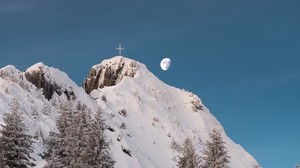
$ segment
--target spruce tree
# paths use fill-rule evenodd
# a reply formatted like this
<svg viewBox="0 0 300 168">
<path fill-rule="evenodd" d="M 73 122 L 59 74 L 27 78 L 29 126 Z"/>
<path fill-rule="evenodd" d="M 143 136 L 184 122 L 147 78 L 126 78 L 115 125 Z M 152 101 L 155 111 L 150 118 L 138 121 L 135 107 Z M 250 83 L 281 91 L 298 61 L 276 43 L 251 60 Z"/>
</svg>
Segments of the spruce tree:
<svg viewBox="0 0 300 168">
<path fill-rule="evenodd" d="M 186 138 L 183 145 L 182 150 L 182 155 L 183 156 L 179 157 L 179 161 L 177 166 L 180 168 L 199 168 L 200 166 L 200 157 L 196 154 L 195 149 L 192 142 L 190 138 Z"/>
<path fill-rule="evenodd" d="M 111 158 L 108 152 L 108 144 L 105 140 L 105 137 L 103 133 L 104 129 L 104 123 L 98 111 L 93 120 L 91 116 L 91 112 L 86 105 L 82 105 L 79 101 L 75 109 L 71 105 L 63 106 L 62 107 L 61 115 L 58 118 L 56 124 L 58 131 L 58 133 L 51 132 L 50 136 L 46 140 L 46 146 L 47 150 L 43 156 L 47 162 L 45 168 L 109 168 L 113 168 L 114 162 Z"/>
<path fill-rule="evenodd" d="M 1 154 L 0 159 L 4 162 L 3 165 L 10 168 L 20 167 L 21 168 L 26 168 L 36 166 L 33 162 L 34 159 L 29 155 L 33 152 L 33 143 L 32 136 L 28 135 L 27 132 L 28 131 L 26 126 L 21 115 L 18 110 L 20 106 L 19 105 L 18 100 L 14 99 L 10 105 L 11 109 L 11 113 L 5 113 L 3 119 L 4 125 L 1 124 L 2 129 L 0 131 L 2 135 L 1 140 L 0 138 Z"/>
<path fill-rule="evenodd" d="M 0 144 L 0 168 L 8 168 L 7 164 L 6 166 L 5 164 L 4 151 L 1 145 L 3 144 L 1 142 Z M 1 141 L 2 135 L 1 137 L 0 135 L 0 143 Z"/>
<path fill-rule="evenodd" d="M 45 146 L 47 150 L 43 153 L 42 158 L 43 158 L 47 161 L 45 167 L 43 168 L 67 168 L 69 167 L 69 163 L 67 163 L 67 159 L 66 148 L 67 148 L 66 141 L 67 141 L 66 134 L 67 130 L 70 126 L 72 121 L 73 113 L 73 106 L 71 101 L 68 101 L 68 102 L 60 104 L 60 112 L 59 110 L 60 115 L 58 117 L 56 121 L 56 125 L 58 132 L 51 132 L 49 133 L 49 137 L 46 138 L 45 142 Z"/>
<path fill-rule="evenodd" d="M 102 113 L 101 109 L 98 109 L 94 117 L 94 120 L 91 126 L 90 138 L 91 137 L 89 141 L 89 149 L 90 155 L 89 160 L 92 166 L 92 168 L 113 168 L 114 166 L 115 161 L 111 158 L 109 151 L 109 145 L 105 138 L 106 138 L 104 133 L 105 127 L 104 120 L 101 115 L 102 115 Z"/>
<path fill-rule="evenodd" d="M 206 148 L 203 152 L 204 156 L 203 159 L 205 162 L 203 166 L 205 168 L 229 168 L 228 163 L 230 163 L 229 158 L 230 160 L 230 156 L 227 155 L 227 149 L 225 145 L 225 143 L 222 139 L 221 133 L 215 129 L 214 129 L 212 133 L 210 135 L 210 140 L 206 142 Z"/>
<path fill-rule="evenodd" d="M 50 113 L 50 108 L 49 104 L 45 103 L 44 102 L 42 109 L 42 114 L 45 115 L 49 115 Z"/>
<path fill-rule="evenodd" d="M 89 146 L 88 140 L 92 137 L 89 136 L 90 128 L 90 127 L 92 120 L 90 114 L 86 109 L 86 105 L 82 105 L 79 101 L 78 103 L 75 110 L 74 109 L 72 120 L 70 125 L 66 130 L 66 150 L 65 152 L 67 161 L 70 165 L 70 167 L 75 168 L 79 167 L 78 168 L 82 167 L 91 168 L 91 165 L 88 164 L 88 154 L 87 150 Z"/>
<path fill-rule="evenodd" d="M 35 105 L 31 105 L 31 109 L 33 118 L 37 120 L 39 119 L 38 116 L 39 118 L 39 113 Z"/>
</svg>

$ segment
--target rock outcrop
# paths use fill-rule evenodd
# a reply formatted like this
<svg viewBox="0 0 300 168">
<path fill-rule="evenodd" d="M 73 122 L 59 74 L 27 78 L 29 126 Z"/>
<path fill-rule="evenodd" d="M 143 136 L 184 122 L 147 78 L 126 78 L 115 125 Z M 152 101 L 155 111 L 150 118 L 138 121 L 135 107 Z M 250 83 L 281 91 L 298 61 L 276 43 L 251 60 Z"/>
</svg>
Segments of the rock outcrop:
<svg viewBox="0 0 300 168">
<path fill-rule="evenodd" d="M 25 75 L 26 79 L 33 84 L 39 89 L 42 89 L 44 97 L 49 100 L 51 99 L 54 92 L 60 95 L 64 93 L 68 99 L 76 99 L 76 97 L 74 93 L 70 87 L 69 89 L 63 88 L 58 84 L 54 81 L 51 81 L 50 74 L 49 75 L 50 70 L 42 63 L 39 63 L 26 70 Z"/>
<path fill-rule="evenodd" d="M 112 59 L 103 61 L 99 64 L 92 67 L 89 73 L 87 78 L 84 80 L 83 85 L 84 90 L 89 94 L 92 90 L 96 89 L 100 89 L 106 86 L 113 86 L 117 84 L 122 80 L 124 76 L 134 77 L 135 73 L 138 68 L 136 61 L 120 56 L 117 56 Z"/>
</svg>

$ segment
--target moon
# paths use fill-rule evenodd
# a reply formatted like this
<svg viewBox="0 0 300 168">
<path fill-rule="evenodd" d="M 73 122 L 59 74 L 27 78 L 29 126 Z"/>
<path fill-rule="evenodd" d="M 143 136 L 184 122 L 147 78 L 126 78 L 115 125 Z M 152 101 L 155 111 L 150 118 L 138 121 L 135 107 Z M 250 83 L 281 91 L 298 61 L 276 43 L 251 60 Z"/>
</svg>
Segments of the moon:
<svg viewBox="0 0 300 168">
<path fill-rule="evenodd" d="M 165 58 L 161 60 L 163 61 L 160 62 L 160 67 L 161 65 L 162 70 L 166 71 L 170 68 L 171 64 L 171 59 L 169 58 Z"/>
</svg>

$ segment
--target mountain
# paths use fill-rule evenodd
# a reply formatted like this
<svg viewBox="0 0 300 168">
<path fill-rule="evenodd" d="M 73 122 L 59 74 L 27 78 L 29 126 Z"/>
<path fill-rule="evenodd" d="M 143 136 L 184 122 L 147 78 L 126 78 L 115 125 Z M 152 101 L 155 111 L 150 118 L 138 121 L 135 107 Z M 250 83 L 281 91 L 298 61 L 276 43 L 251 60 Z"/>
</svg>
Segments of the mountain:
<svg viewBox="0 0 300 168">
<path fill-rule="evenodd" d="M 23 72 L 10 65 L 0 69 L 0 123 L 3 123 L 3 114 L 9 111 L 9 104 L 14 97 L 20 102 L 22 113 L 31 135 L 39 135 L 36 139 L 34 156 L 38 167 L 42 167 L 45 163 L 37 154 L 44 151 L 43 139 L 49 135 L 49 131 L 57 131 L 55 127 L 55 119 L 58 115 L 60 108 L 58 104 L 70 100 L 76 102 L 80 101 L 85 104 L 94 112 L 100 107 L 103 111 L 106 127 L 105 133 L 110 144 L 111 152 L 116 168 L 156 168 L 175 167 L 178 160 L 178 145 L 182 145 L 186 137 L 192 138 L 197 153 L 201 154 L 205 143 L 213 129 L 219 130 L 227 146 L 230 157 L 230 166 L 234 168 L 252 168 L 259 165 L 256 160 L 239 145 L 234 143 L 226 134 L 222 126 L 204 105 L 199 97 L 193 93 L 170 86 L 161 81 L 147 69 L 144 64 L 121 56 L 116 56 L 92 67 L 83 83 L 83 87 L 78 86 L 63 72 L 55 68 L 46 66 L 42 63 L 37 63 Z"/>
</svg>

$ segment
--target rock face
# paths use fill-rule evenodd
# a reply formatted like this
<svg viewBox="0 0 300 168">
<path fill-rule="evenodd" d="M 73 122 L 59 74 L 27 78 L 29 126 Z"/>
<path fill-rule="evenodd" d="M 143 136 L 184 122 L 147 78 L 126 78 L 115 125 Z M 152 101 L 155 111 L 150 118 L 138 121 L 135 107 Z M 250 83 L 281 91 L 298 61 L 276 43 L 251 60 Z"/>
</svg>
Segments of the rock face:
<svg viewBox="0 0 300 168">
<path fill-rule="evenodd" d="M 51 99 L 54 92 L 60 95 L 63 93 L 65 94 L 68 99 L 76 99 L 76 97 L 74 93 L 70 87 L 69 89 L 63 88 L 58 84 L 54 81 L 51 81 L 49 72 L 52 72 L 48 69 L 50 68 L 46 66 L 42 63 L 37 63 L 39 64 L 36 64 L 30 68 L 26 70 L 25 75 L 26 79 L 33 84 L 39 89 L 42 89 L 44 97 L 49 100 Z"/>
<path fill-rule="evenodd" d="M 133 60 L 127 61 L 130 59 L 121 56 L 117 56 L 113 58 L 115 59 L 106 60 L 102 61 L 101 64 L 96 65 L 92 67 L 89 73 L 87 78 L 84 80 L 83 85 L 84 90 L 89 94 L 92 90 L 104 88 L 106 86 L 113 86 L 117 84 L 121 81 L 124 76 L 134 77 L 135 73 L 138 68 L 137 62 Z"/>
<path fill-rule="evenodd" d="M 39 89 L 43 88 L 43 93 L 46 99 L 50 100 L 55 90 L 58 92 L 58 91 L 60 88 L 54 84 L 49 83 L 51 82 L 46 81 L 44 77 L 44 73 L 41 71 L 37 71 L 32 73 L 26 72 L 25 75 L 26 79 L 36 86 Z"/>
</svg>

